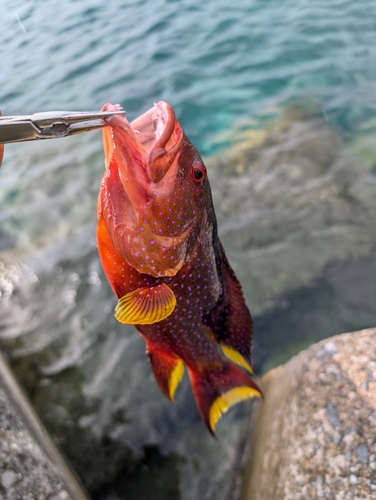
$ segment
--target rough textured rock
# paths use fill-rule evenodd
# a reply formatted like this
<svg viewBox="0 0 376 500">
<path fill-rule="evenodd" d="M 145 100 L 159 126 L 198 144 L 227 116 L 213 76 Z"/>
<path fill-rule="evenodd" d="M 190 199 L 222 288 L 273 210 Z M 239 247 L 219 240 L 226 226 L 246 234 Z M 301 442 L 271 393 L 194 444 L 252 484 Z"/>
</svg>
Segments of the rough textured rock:
<svg viewBox="0 0 376 500">
<path fill-rule="evenodd" d="M 243 500 L 356 499 L 376 499 L 376 328 L 336 336 L 321 342 L 302 352 L 285 364 L 267 373 L 261 381 L 265 396 L 264 402 L 260 404 L 253 433 L 252 456 L 243 493 Z"/>
<path fill-rule="evenodd" d="M 0 499 L 5 500 L 70 500 L 70 497 L 63 487 L 61 481 L 52 470 L 40 449 L 31 436 L 10 402 L 4 390 L 0 387 Z"/>
</svg>

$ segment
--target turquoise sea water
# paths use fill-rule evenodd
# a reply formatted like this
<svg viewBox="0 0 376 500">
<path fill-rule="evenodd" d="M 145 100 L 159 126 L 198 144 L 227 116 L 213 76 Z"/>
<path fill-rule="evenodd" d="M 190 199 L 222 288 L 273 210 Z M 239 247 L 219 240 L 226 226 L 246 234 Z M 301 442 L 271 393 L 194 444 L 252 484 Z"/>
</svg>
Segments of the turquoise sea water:
<svg viewBox="0 0 376 500">
<path fill-rule="evenodd" d="M 220 151 L 244 128 L 262 128 L 291 104 L 305 105 L 335 128 L 346 141 L 355 142 L 374 133 L 376 112 L 376 1 L 252 0 L 169 1 L 165 0 L 66 0 L 60 3 L 55 0 L 0 0 L 0 107 L 5 115 L 22 114 L 51 110 L 99 110 L 105 102 L 121 103 L 131 120 L 160 100 L 169 100 L 192 142 L 204 156 Z M 7 145 L 0 177 L 0 338 L 2 347 L 9 349 L 16 369 L 50 427 L 92 491 L 110 484 L 109 489 L 95 498 L 141 498 L 138 493 L 130 494 L 128 488 L 138 492 L 149 484 L 149 496 L 161 475 L 175 481 L 175 492 L 168 498 L 190 500 L 229 500 L 240 461 L 238 451 L 247 426 L 240 409 L 231 411 L 223 424 L 221 440 L 215 441 L 207 434 L 196 411 L 189 385 L 183 381 L 175 406 L 170 405 L 160 393 L 150 372 L 141 338 L 132 330 L 117 324 L 113 317 L 114 298 L 102 274 L 95 247 L 96 198 L 103 169 L 103 157 L 100 131 L 67 139 Z M 301 320 L 300 310 L 280 310 L 277 323 L 267 313 L 255 322 L 258 332 L 271 332 L 270 344 L 285 322 L 285 332 Z M 303 307 L 319 306 L 319 300 L 308 298 Z M 118 481 L 118 496 L 112 496 L 112 480 Z M 240 427 L 225 424 L 235 415 Z M 252 293 L 247 298 L 252 309 Z M 366 265 L 364 276 L 372 266 Z"/>
<path fill-rule="evenodd" d="M 25 0 L 2 1 L 0 25 L 0 104 L 4 114 L 19 114 L 52 109 L 99 109 L 106 101 L 121 102 L 131 119 L 161 99 L 170 101 L 189 135 L 202 153 L 209 153 L 217 143 L 217 133 L 239 126 L 260 114 L 273 114 L 282 104 L 302 98 L 310 102 L 331 121 L 347 132 L 354 131 L 362 120 L 373 114 L 376 106 L 376 3 L 370 0 L 352 1 L 267 0 L 200 1 L 143 0 L 119 1 L 68 0 L 64 2 Z"/>
</svg>

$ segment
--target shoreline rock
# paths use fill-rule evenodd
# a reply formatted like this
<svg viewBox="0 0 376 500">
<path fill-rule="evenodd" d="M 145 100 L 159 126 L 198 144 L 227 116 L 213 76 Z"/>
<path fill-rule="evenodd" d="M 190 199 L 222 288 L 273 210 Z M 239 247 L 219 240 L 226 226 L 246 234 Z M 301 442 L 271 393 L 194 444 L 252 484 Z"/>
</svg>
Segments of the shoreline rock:
<svg viewBox="0 0 376 500">
<path fill-rule="evenodd" d="M 339 500 L 351 498 L 366 499 L 376 498 L 376 440 L 375 435 L 376 413 L 376 328 L 331 337 L 318 343 L 303 351 L 286 363 L 268 372 L 260 381 L 266 399 L 259 404 L 255 418 L 250 447 L 252 455 L 247 467 L 241 500 L 267 500 L 332 499 Z"/>
<path fill-rule="evenodd" d="M 47 432 L 14 375 L 1 351 L 0 352 L 0 499 L 5 500 L 31 500 L 35 499 L 42 500 L 89 500 L 81 488 L 78 480 L 50 437 Z"/>
</svg>

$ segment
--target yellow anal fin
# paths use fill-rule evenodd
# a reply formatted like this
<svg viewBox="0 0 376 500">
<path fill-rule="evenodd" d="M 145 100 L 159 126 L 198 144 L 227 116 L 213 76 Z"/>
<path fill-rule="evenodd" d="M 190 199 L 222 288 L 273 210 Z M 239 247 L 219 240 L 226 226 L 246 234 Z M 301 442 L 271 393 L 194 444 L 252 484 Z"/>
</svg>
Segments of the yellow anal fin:
<svg viewBox="0 0 376 500">
<path fill-rule="evenodd" d="M 176 356 L 167 353 L 161 349 L 152 347 L 148 342 L 147 349 L 149 360 L 153 370 L 154 375 L 161 389 L 171 401 L 173 401 L 175 392 L 184 374 L 184 365 L 181 359 Z"/>
<path fill-rule="evenodd" d="M 175 392 L 184 374 L 184 366 L 183 362 L 179 359 L 175 367 L 171 373 L 168 383 L 169 391 L 169 397 L 173 402 Z"/>
<path fill-rule="evenodd" d="M 216 425 L 220 417 L 225 413 L 234 405 L 244 400 L 256 397 L 261 397 L 261 393 L 257 389 L 245 386 L 241 386 L 232 389 L 218 397 L 213 403 L 210 408 L 209 413 L 209 425 L 212 432 L 214 434 Z"/>
<path fill-rule="evenodd" d="M 253 370 L 251 366 L 245 359 L 236 349 L 221 345 L 221 349 L 224 355 L 230 360 L 234 363 L 244 368 L 251 374 L 253 374 Z"/>
<path fill-rule="evenodd" d="M 115 308 L 115 316 L 118 321 L 124 324 L 146 325 L 155 323 L 163 320 L 171 315 L 176 305 L 176 299 L 174 293 L 166 284 L 162 283 L 151 287 L 139 288 L 127 294 L 120 298 Z"/>
</svg>

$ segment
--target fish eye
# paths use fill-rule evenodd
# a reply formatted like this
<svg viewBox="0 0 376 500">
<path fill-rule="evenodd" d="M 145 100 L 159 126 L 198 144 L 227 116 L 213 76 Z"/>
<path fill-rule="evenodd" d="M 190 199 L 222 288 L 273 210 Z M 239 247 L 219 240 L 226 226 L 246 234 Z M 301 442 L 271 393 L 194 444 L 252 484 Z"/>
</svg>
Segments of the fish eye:
<svg viewBox="0 0 376 500">
<path fill-rule="evenodd" d="M 195 183 L 199 183 L 203 181 L 205 179 L 206 175 L 206 168 L 199 164 L 195 164 L 192 168 L 192 177 Z"/>
</svg>

